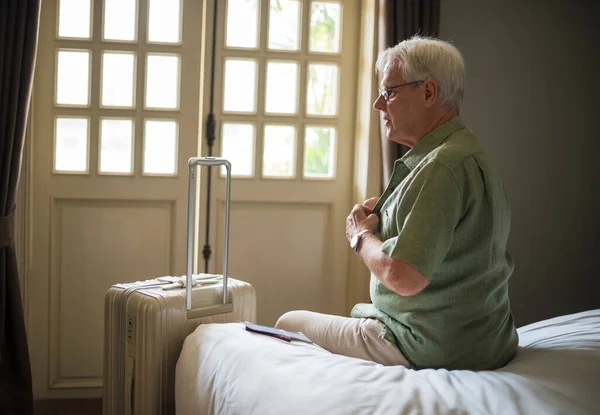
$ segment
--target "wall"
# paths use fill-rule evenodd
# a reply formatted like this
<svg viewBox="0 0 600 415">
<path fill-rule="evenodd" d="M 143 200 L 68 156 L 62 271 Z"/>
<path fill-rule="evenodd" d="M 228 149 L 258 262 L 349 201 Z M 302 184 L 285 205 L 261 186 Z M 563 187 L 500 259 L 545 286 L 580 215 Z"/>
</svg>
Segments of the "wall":
<svg viewBox="0 0 600 415">
<path fill-rule="evenodd" d="M 467 66 L 467 88 L 462 114 L 468 123 L 495 158 L 504 178 L 512 209 L 512 225 L 508 248 L 515 261 L 515 269 L 510 285 L 512 308 L 518 325 L 558 315 L 600 307 L 600 103 L 599 75 L 600 31 L 597 20 L 600 16 L 600 3 L 593 0 L 502 1 L 486 0 L 442 0 L 440 38 L 452 40 L 463 52 Z"/>
</svg>

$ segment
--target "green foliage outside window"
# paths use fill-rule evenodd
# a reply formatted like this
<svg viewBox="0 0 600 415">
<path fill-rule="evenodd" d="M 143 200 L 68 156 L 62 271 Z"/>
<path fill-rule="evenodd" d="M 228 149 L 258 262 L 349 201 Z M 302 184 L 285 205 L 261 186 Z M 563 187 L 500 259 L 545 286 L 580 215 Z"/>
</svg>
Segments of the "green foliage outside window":
<svg viewBox="0 0 600 415">
<path fill-rule="evenodd" d="M 309 130 L 314 134 L 307 134 L 305 145 L 304 171 L 310 175 L 325 176 L 329 176 L 329 167 L 331 155 L 331 149 L 330 140 L 331 128 L 320 128 L 316 127 Z"/>
</svg>

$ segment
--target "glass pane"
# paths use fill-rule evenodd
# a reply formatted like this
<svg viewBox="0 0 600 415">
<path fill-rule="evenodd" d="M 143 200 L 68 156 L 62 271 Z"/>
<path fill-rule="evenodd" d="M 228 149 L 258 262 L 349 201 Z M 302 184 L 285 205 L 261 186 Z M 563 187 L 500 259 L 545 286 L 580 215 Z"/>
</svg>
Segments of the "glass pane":
<svg viewBox="0 0 600 415">
<path fill-rule="evenodd" d="M 225 43 L 227 47 L 257 48 L 258 20 L 258 0 L 228 0 L 227 5 L 226 34 L 226 41 Z"/>
<path fill-rule="evenodd" d="M 103 38 L 109 40 L 132 41 L 136 40 L 136 26 L 137 20 L 136 16 L 137 0 L 104 0 L 104 7 Z"/>
<path fill-rule="evenodd" d="M 230 123 L 224 123 L 222 126 L 222 141 L 221 156 L 231 162 L 231 172 L 232 176 L 243 176 L 250 177 L 254 175 L 254 156 L 255 126 L 252 124 Z M 226 175 L 226 170 L 222 165 L 221 170 L 221 174 Z"/>
<path fill-rule="evenodd" d="M 310 51 L 315 52 L 338 53 L 340 49 L 341 8 L 340 3 L 318 2 L 312 2 L 311 7 L 310 26 L 309 47 Z"/>
<path fill-rule="evenodd" d="M 133 107 L 134 103 L 134 97 L 135 57 L 134 53 L 122 52 L 104 52 L 102 62 L 102 80 L 101 103 L 104 106 L 127 107 Z"/>
<path fill-rule="evenodd" d="M 181 39 L 181 0 L 149 0 L 148 42 L 171 43 L 180 43 Z"/>
<path fill-rule="evenodd" d="M 306 127 L 304 147 L 304 162 L 303 173 L 305 177 L 321 177 L 330 178 L 335 176 L 336 135 L 336 130 L 332 127 L 327 127 L 314 126 L 310 127 Z"/>
<path fill-rule="evenodd" d="M 338 67 L 334 64 L 308 64 L 308 71 L 307 106 L 307 113 L 311 115 L 337 115 L 338 93 Z"/>
<path fill-rule="evenodd" d="M 129 119 L 102 119 L 100 127 L 100 160 L 99 171 L 102 173 L 133 173 L 133 160 L 132 156 L 133 148 L 133 121 Z"/>
<path fill-rule="evenodd" d="M 299 0 L 270 0 L 269 27 L 268 48 L 278 50 L 299 50 L 300 46 L 300 30 L 301 4 Z"/>
<path fill-rule="evenodd" d="M 89 105 L 89 71 L 90 51 L 76 51 L 58 50 L 56 98 L 56 104 L 77 105 Z"/>
<path fill-rule="evenodd" d="M 179 107 L 179 73 L 180 67 L 179 56 L 175 55 L 148 55 L 147 60 L 147 68 L 145 104 L 146 107 L 156 108 L 175 109 Z"/>
<path fill-rule="evenodd" d="M 223 105 L 224 111 L 245 112 L 254 112 L 256 109 L 256 78 L 257 62 L 254 60 L 226 59 L 225 63 L 224 80 L 224 94 Z"/>
<path fill-rule="evenodd" d="M 272 113 L 295 113 L 297 110 L 298 63 L 279 62 L 272 61 L 267 63 L 267 78 L 265 111 Z"/>
<path fill-rule="evenodd" d="M 276 125 L 266 125 L 264 133 L 263 164 L 263 176 L 269 177 L 293 177 L 295 174 L 295 168 L 296 128 L 292 126 Z"/>
<path fill-rule="evenodd" d="M 173 120 L 145 120 L 144 147 L 144 155 L 143 172 L 151 174 L 163 174 L 172 175 L 177 172 L 176 165 L 177 154 L 178 128 L 177 122 Z"/>
<path fill-rule="evenodd" d="M 91 28 L 90 21 L 90 13 L 91 9 L 90 0 L 59 0 L 58 21 L 58 37 L 77 38 L 83 38 L 88 39 L 91 37 L 90 28 Z"/>
<path fill-rule="evenodd" d="M 88 118 L 56 118 L 56 125 L 55 152 L 55 158 L 54 170 L 65 172 L 87 172 L 88 168 Z"/>
</svg>

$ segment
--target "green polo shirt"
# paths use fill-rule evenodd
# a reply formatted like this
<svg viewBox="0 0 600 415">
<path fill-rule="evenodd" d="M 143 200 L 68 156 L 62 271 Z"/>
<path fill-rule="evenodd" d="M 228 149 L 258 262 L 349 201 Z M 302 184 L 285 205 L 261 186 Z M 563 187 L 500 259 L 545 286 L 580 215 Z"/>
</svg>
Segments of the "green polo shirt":
<svg viewBox="0 0 600 415">
<path fill-rule="evenodd" d="M 377 235 L 383 242 L 382 251 L 387 255 L 412 265 L 428 279 L 429 285 L 417 295 L 403 297 L 385 287 L 375 276 L 371 274 L 370 293 L 372 304 L 357 304 L 352 311 L 351 316 L 380 319 L 387 327 L 382 336 L 395 343 L 414 368 L 493 369 L 503 366 L 514 355 L 518 341 L 508 297 L 508 280 L 515 266 L 506 248 L 510 225 L 510 209 L 500 175 L 488 154 L 460 117 L 455 117 L 425 136 L 403 157 L 396 161 L 390 182 L 375 208 L 379 212 L 380 228 Z"/>
</svg>

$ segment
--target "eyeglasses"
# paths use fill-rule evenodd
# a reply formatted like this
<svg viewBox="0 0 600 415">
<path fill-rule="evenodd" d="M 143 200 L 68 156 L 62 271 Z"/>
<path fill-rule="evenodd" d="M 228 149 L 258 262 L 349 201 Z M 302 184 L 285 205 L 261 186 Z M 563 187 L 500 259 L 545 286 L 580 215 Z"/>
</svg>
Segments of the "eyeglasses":
<svg viewBox="0 0 600 415">
<path fill-rule="evenodd" d="M 417 80 L 419 81 L 414 81 L 402 84 L 389 87 L 381 87 L 378 89 L 379 93 L 384 99 L 386 101 L 390 100 L 390 96 L 393 92 L 394 93 L 393 89 L 399 88 L 408 85 L 415 84 L 415 85 L 419 83 L 424 82 L 424 80 Z"/>
</svg>

